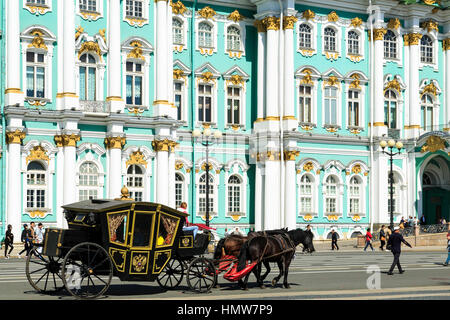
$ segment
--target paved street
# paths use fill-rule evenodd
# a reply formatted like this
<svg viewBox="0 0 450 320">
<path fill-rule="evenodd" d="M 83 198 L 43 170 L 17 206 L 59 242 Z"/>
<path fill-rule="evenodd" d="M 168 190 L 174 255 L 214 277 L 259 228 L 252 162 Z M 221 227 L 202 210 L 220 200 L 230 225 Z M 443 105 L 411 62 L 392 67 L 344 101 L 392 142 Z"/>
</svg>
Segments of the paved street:
<svg viewBox="0 0 450 320">
<path fill-rule="evenodd" d="M 207 294 L 195 294 L 188 291 L 185 279 L 180 287 L 173 291 L 165 291 L 159 288 L 158 283 L 124 282 L 114 279 L 105 299 L 178 299 L 182 300 L 199 299 L 356 299 L 450 299 L 450 268 L 442 265 L 446 255 L 446 251 L 412 252 L 404 252 L 401 257 L 401 262 L 406 272 L 401 276 L 396 269 L 393 276 L 388 276 L 386 272 L 392 261 L 392 254 L 388 252 L 368 252 L 354 251 L 340 252 L 322 251 L 309 255 L 298 254 L 291 266 L 289 275 L 290 289 L 282 289 L 280 282 L 276 288 L 270 287 L 270 282 L 278 271 L 277 265 L 272 265 L 272 272 L 266 280 L 267 288 L 263 290 L 255 286 L 255 279 L 253 274 L 250 278 L 248 291 L 239 290 L 236 284 L 228 282 L 219 276 L 220 287 Z M 0 259 L 0 299 L 58 299 L 69 300 L 74 299 L 64 291 L 57 295 L 48 296 L 35 293 L 25 277 L 25 259 L 12 259 L 8 260 Z M 367 273 L 368 266 L 379 267 L 381 271 L 379 284 L 382 289 L 368 290 L 367 285 L 367 280 L 372 274 Z"/>
</svg>

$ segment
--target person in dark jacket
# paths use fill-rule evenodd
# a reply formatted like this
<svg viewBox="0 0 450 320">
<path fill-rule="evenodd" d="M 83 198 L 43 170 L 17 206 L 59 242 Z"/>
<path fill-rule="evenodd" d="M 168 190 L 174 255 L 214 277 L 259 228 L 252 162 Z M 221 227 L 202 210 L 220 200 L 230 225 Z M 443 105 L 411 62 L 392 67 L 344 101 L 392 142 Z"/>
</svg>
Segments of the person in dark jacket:
<svg viewBox="0 0 450 320">
<path fill-rule="evenodd" d="M 24 243 L 24 249 L 18 254 L 18 258 L 21 258 L 21 254 L 26 251 L 26 255 L 27 257 L 31 249 L 30 243 L 31 241 L 31 233 L 29 229 L 27 224 L 24 224 L 24 228 L 21 234 L 21 242 Z"/>
<path fill-rule="evenodd" d="M 8 224 L 7 229 L 5 236 L 5 258 L 8 259 L 10 258 L 10 254 L 14 248 L 13 244 L 14 238 L 14 236 L 12 232 L 12 225 Z M 10 247 L 9 253 L 8 251 L 8 247 Z"/>
<path fill-rule="evenodd" d="M 385 226 L 383 225 L 382 224 L 379 235 L 380 239 L 380 248 L 382 252 L 384 249 L 384 248 L 386 241 L 386 234 L 384 228 L 385 230 Z"/>
<path fill-rule="evenodd" d="M 403 237 L 399 232 L 400 227 L 395 227 L 394 229 L 394 233 L 390 236 L 388 242 L 388 246 L 393 254 L 394 255 L 394 259 L 390 269 L 389 270 L 388 275 L 393 275 L 393 271 L 396 265 L 398 267 L 399 271 L 400 274 L 404 273 L 404 271 L 401 266 L 400 263 L 401 245 L 402 242 L 409 247 L 412 248 L 412 247 Z"/>
<path fill-rule="evenodd" d="M 338 237 L 337 234 L 333 228 L 332 233 L 332 237 L 331 235 L 332 243 L 332 250 L 334 250 L 335 246 L 337 250 L 339 250 L 339 248 L 337 244 Z"/>
</svg>

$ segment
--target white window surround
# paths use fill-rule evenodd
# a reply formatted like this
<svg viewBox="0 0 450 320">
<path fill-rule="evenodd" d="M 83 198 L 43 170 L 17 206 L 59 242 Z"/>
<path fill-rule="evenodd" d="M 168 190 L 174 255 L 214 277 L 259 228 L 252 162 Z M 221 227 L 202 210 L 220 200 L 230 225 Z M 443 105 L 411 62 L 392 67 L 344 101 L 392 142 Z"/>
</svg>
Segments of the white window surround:
<svg viewBox="0 0 450 320">
<path fill-rule="evenodd" d="M 79 190 L 83 188 L 84 187 L 80 185 L 80 170 L 81 166 L 85 163 L 90 162 L 94 163 L 97 167 L 98 171 L 98 184 L 96 188 L 89 188 L 97 191 L 98 198 L 100 199 L 104 197 L 104 186 L 105 172 L 100 160 L 95 158 L 92 152 L 87 152 L 84 158 L 79 158 L 76 164 L 76 171 L 75 175 L 76 179 L 77 197 L 78 199 L 79 194 Z"/>
<path fill-rule="evenodd" d="M 94 11 L 88 11 L 80 10 L 80 0 L 75 0 L 75 6 L 76 14 L 83 18 L 84 20 L 95 21 L 101 18 L 103 18 L 104 9 L 103 0 L 96 0 L 96 10 Z"/>
<path fill-rule="evenodd" d="M 205 19 L 200 16 L 197 14 L 198 16 L 196 20 L 195 26 L 196 42 L 195 46 L 196 46 L 195 50 L 200 52 L 203 55 L 212 55 L 212 54 L 217 52 L 218 45 L 217 44 L 218 24 L 215 20 L 211 19 Z M 212 46 L 213 47 L 209 48 L 200 47 L 199 40 L 199 25 L 204 22 L 205 22 L 209 24 L 212 28 Z"/>
<path fill-rule="evenodd" d="M 348 90 L 354 90 L 359 92 L 359 116 L 358 121 L 359 119 L 359 126 L 354 129 L 362 130 L 364 129 L 365 117 L 366 95 L 366 86 L 368 82 L 367 76 L 362 73 L 358 71 L 351 71 L 344 77 L 345 89 L 345 108 L 346 112 L 345 123 L 346 128 L 353 129 L 348 122 Z M 356 80 L 360 83 L 353 82 L 355 81 L 354 75 L 357 75 L 359 78 Z M 353 87 L 358 84 L 360 87 Z"/>
<path fill-rule="evenodd" d="M 239 58 L 239 59 L 244 56 L 245 56 L 245 52 L 246 30 L 246 23 L 243 21 L 236 23 L 232 21 L 228 21 L 224 23 L 224 46 L 225 50 L 224 54 L 228 55 L 231 58 Z M 228 38 L 228 28 L 230 27 L 233 26 L 239 29 L 240 35 L 240 46 L 239 50 L 229 50 L 227 42 Z"/>
<path fill-rule="evenodd" d="M 244 161 L 240 159 L 234 159 L 226 163 L 224 167 L 225 174 L 225 178 L 226 210 L 226 217 L 230 218 L 236 222 L 242 218 L 246 218 L 248 214 L 247 211 L 247 201 L 248 181 L 248 177 L 247 172 L 250 166 Z M 239 213 L 235 212 L 230 212 L 228 200 L 228 194 L 229 178 L 234 175 L 237 176 L 241 180 L 240 189 L 240 207 L 241 211 Z"/>
<path fill-rule="evenodd" d="M 152 150 L 147 147 L 143 146 L 138 147 L 136 146 L 129 146 L 122 151 L 121 160 L 121 172 L 122 180 L 126 183 L 127 171 L 130 164 L 127 167 L 127 162 L 130 158 L 133 153 L 138 151 L 142 153 L 144 157 L 143 157 L 147 164 L 139 164 L 144 173 L 143 190 L 143 201 L 150 201 L 151 189 L 151 185 L 152 169 L 153 161 L 156 155 L 156 153 Z"/>
<path fill-rule="evenodd" d="M 209 197 L 210 205 L 212 202 L 214 210 L 209 212 L 210 220 L 214 217 L 218 216 L 219 209 L 218 204 L 218 198 L 219 186 L 220 174 L 216 174 L 214 170 L 210 170 L 209 173 L 213 180 L 212 184 L 210 183 L 209 187 L 213 189 L 213 195 L 210 194 Z M 199 202 L 200 196 L 199 192 L 200 188 L 200 180 L 203 175 L 206 175 L 206 171 L 200 170 L 196 175 L 196 183 L 195 187 L 196 193 L 196 217 L 203 218 L 205 213 L 200 213 L 199 210 L 200 200 Z M 210 209 L 211 211 L 211 206 Z"/>
<path fill-rule="evenodd" d="M 177 15 L 173 15 L 172 19 L 180 21 L 182 24 L 182 31 L 183 39 L 182 43 L 178 44 L 172 43 L 174 53 L 180 53 L 184 50 L 187 50 L 188 46 L 188 29 L 189 25 L 188 18 L 183 15 L 179 14 Z"/>
<path fill-rule="evenodd" d="M 387 87 L 389 82 L 395 79 L 399 82 L 401 91 L 399 92 L 395 89 L 389 89 L 395 92 L 397 96 L 397 121 L 396 128 L 399 129 L 403 128 L 403 124 L 404 102 L 404 98 L 405 94 L 403 93 L 406 88 L 406 86 L 403 81 L 401 77 L 398 75 L 392 76 L 392 74 L 386 74 L 384 77 L 384 82 L 383 86 L 384 90 L 383 95 L 383 109 L 384 107 L 384 93 L 388 90 L 386 89 Z M 401 134 L 401 137 L 404 133 L 404 130 L 400 130 Z"/>
<path fill-rule="evenodd" d="M 385 66 L 387 62 L 392 62 L 397 63 L 398 67 L 403 67 L 403 51 L 404 47 L 403 38 L 404 30 L 400 27 L 397 29 L 386 29 L 391 31 L 395 34 L 396 38 L 396 46 L 397 54 L 396 58 L 385 58 L 384 53 L 384 39 L 383 42 L 383 56 L 384 66 Z"/>
<path fill-rule="evenodd" d="M 206 63 L 203 65 L 194 72 L 196 86 L 195 91 L 195 101 L 194 99 L 195 107 L 195 113 L 193 121 L 195 121 L 195 126 L 199 126 L 204 122 L 198 121 L 198 107 L 199 89 L 199 85 L 212 85 L 212 89 L 211 94 L 212 94 L 211 113 L 211 123 L 214 127 L 217 125 L 218 117 L 218 81 L 221 74 L 213 67 L 208 63 Z M 203 76 L 206 74 L 210 75 L 211 77 L 207 79 Z"/>
<path fill-rule="evenodd" d="M 346 176 L 346 180 L 347 198 L 347 216 L 350 217 L 357 215 L 361 218 L 366 217 L 367 207 L 366 203 L 367 203 L 366 195 L 367 187 L 367 177 L 363 173 L 367 171 L 360 165 L 362 169 L 361 174 L 351 174 Z M 355 177 L 360 181 L 359 187 L 360 191 L 359 197 L 359 212 L 350 213 L 350 192 L 351 180 Z"/>
<path fill-rule="evenodd" d="M 424 79 L 423 79 L 420 84 L 419 88 L 420 96 L 420 106 L 422 106 L 422 97 L 425 93 L 426 94 L 430 95 L 433 101 L 433 124 L 438 125 L 439 123 L 440 106 L 440 101 L 439 96 L 442 92 L 438 82 L 436 80 Z M 434 86 L 436 91 L 436 95 L 434 95 L 434 93 L 429 92 L 425 92 L 425 88 L 426 86 L 431 84 L 431 82 Z M 421 127 L 421 131 L 420 134 L 424 133 L 425 132 Z"/>
<path fill-rule="evenodd" d="M 143 4 L 142 10 L 142 17 L 138 17 L 128 16 L 126 14 L 126 0 L 122 0 L 122 9 L 123 21 L 126 21 L 130 26 L 137 27 L 141 27 L 149 23 L 149 10 L 150 4 L 149 0 L 142 0 Z"/>
<path fill-rule="evenodd" d="M 344 185 L 340 173 L 334 172 L 326 172 L 323 178 L 322 183 L 322 188 L 323 210 L 323 216 L 333 215 L 337 215 L 339 217 L 343 217 L 343 203 Z M 335 198 L 336 200 L 336 213 L 326 213 L 326 203 L 325 199 L 328 197 Z M 328 184 L 327 179 L 332 176 L 336 182 L 336 195 L 332 196 L 327 196 L 327 188 Z"/>
<path fill-rule="evenodd" d="M 45 0 L 44 3 L 37 3 L 36 0 L 24 0 L 23 3 L 23 8 L 27 10 L 31 13 L 37 15 L 35 16 L 43 15 L 48 12 L 52 12 L 52 4 L 53 0 Z"/>
<path fill-rule="evenodd" d="M 354 62 L 360 62 L 364 60 L 365 58 L 365 53 L 366 33 L 362 28 L 358 27 L 359 28 L 350 27 L 345 30 L 345 42 L 346 46 L 345 51 L 345 56 L 350 60 Z M 359 35 L 359 54 L 349 54 L 349 49 L 348 45 L 349 43 L 348 34 L 352 31 Z"/>
<path fill-rule="evenodd" d="M 298 195 L 298 215 L 303 217 L 308 214 L 314 217 L 318 217 L 318 187 L 319 177 L 314 171 L 308 172 L 302 172 L 303 173 L 297 175 Z M 302 180 L 306 175 L 311 181 L 311 212 L 303 212 L 301 202 L 302 192 L 301 187 L 303 183 Z"/>
<path fill-rule="evenodd" d="M 337 60 L 342 54 L 341 41 L 342 43 L 342 34 L 341 27 L 335 23 L 329 22 L 328 23 L 322 24 L 322 29 L 321 33 L 322 41 L 322 55 L 327 56 L 325 57 L 329 60 Z M 335 33 L 336 45 L 336 50 L 334 51 L 329 51 L 325 50 L 325 31 L 328 27 L 329 28 L 333 29 Z"/>
<path fill-rule="evenodd" d="M 229 128 L 233 125 L 227 123 L 227 105 L 228 91 L 228 87 L 236 87 L 240 88 L 240 112 L 239 119 L 240 117 L 239 126 L 245 130 L 246 117 L 247 93 L 247 87 L 246 83 L 251 77 L 246 73 L 238 66 L 234 66 L 226 72 L 222 76 L 225 81 L 224 90 L 224 111 L 223 116 L 225 120 L 225 126 Z M 242 81 L 239 83 L 233 83 L 232 78 L 234 76 L 239 76 Z"/>
<path fill-rule="evenodd" d="M 189 82 L 189 77 L 191 73 L 190 69 L 179 60 L 175 60 L 173 64 L 174 76 L 174 83 L 178 82 L 182 83 L 182 106 L 181 104 L 182 113 L 181 117 L 183 121 L 187 123 L 189 115 L 188 112 L 188 97 L 190 81 Z M 176 70 L 181 70 L 179 75 L 176 76 L 179 78 L 175 78 L 175 72 L 180 72 Z"/>
<path fill-rule="evenodd" d="M 325 124 L 325 116 L 323 116 L 322 123 L 323 128 L 341 128 L 342 126 L 342 84 L 341 82 L 343 78 L 335 73 L 332 75 L 337 77 L 337 83 L 333 85 L 326 82 L 330 79 L 330 76 L 326 76 L 323 78 L 322 93 L 322 115 L 325 115 L 325 88 L 337 88 L 336 107 L 336 123 L 332 124 Z"/>
<path fill-rule="evenodd" d="M 57 212 L 53 208 L 53 198 L 54 178 L 56 171 L 56 161 L 55 156 L 59 149 L 50 142 L 43 140 L 45 141 L 30 140 L 25 146 L 21 147 L 21 156 L 20 163 L 21 161 L 22 184 L 22 194 L 24 195 L 22 201 L 22 206 L 24 209 L 24 214 L 30 215 L 30 218 L 37 218 L 30 214 L 36 209 L 44 213 L 44 217 L 39 218 L 44 218 L 48 215 L 52 215 L 52 211 Z M 43 165 L 46 170 L 46 186 L 45 190 L 46 206 L 45 208 L 27 208 L 27 170 L 28 164 L 32 161 L 37 161 Z M 49 161 L 43 160 L 31 160 L 27 162 L 26 158 L 30 155 L 30 151 L 37 146 L 41 146 L 46 151 L 46 155 L 49 157 Z"/>
<path fill-rule="evenodd" d="M 146 40 L 142 38 L 138 37 L 132 37 L 123 42 L 121 46 L 122 76 L 122 88 L 124 96 L 126 95 L 126 63 L 129 62 L 141 63 L 142 65 L 143 80 L 142 81 L 142 105 L 125 105 L 129 110 L 135 108 L 136 108 L 142 111 L 148 110 L 150 105 L 150 75 L 151 55 L 153 52 L 153 48 L 151 44 Z M 139 43 L 142 54 L 141 56 L 136 56 L 133 51 L 137 47 L 132 45 L 135 42 Z"/>
<path fill-rule="evenodd" d="M 296 24 L 296 34 L 297 38 L 295 43 L 296 43 L 297 52 L 298 52 L 304 56 L 310 57 L 316 54 L 317 54 L 317 25 L 308 20 L 300 18 Z M 304 24 L 308 25 L 311 29 L 311 48 L 301 48 L 299 45 L 300 35 L 300 27 L 303 23 Z"/>
<path fill-rule="evenodd" d="M 147 169 L 144 165 L 136 164 L 130 164 L 127 168 L 127 174 L 123 182 L 124 185 L 126 185 L 130 193 L 130 197 L 137 201 L 144 201 L 145 195 L 146 197 L 145 182 L 146 173 Z M 142 194 L 141 199 L 138 200 L 133 194 L 138 192 Z M 142 179 L 141 186 L 136 186 L 137 177 Z M 131 186 L 129 183 L 129 179 L 127 178 L 131 178 Z"/>
<path fill-rule="evenodd" d="M 296 82 L 296 91 L 295 91 L 297 119 L 299 119 L 299 126 L 316 126 L 318 122 L 317 121 L 317 109 L 318 105 L 317 98 L 317 93 L 319 86 L 320 72 L 312 66 L 303 66 L 297 70 L 295 74 Z M 307 85 L 312 87 L 311 117 L 311 123 L 305 123 L 300 121 L 300 117 L 299 92 L 300 85 Z M 311 76 L 310 81 L 307 77 Z M 307 71 L 305 74 L 305 69 Z"/>
<path fill-rule="evenodd" d="M 176 167 L 175 173 L 176 173 L 180 174 L 183 178 L 183 201 L 187 203 L 188 207 L 187 207 L 189 212 L 192 212 L 192 209 L 190 205 L 190 201 L 189 188 L 191 181 L 191 174 L 192 166 L 193 166 L 191 161 L 184 158 L 179 157 L 175 157 L 175 164 L 181 164 L 182 166 L 178 168 Z"/>
<path fill-rule="evenodd" d="M 421 52 L 421 39 L 419 42 L 419 69 L 422 69 L 427 66 L 433 68 L 434 71 L 439 71 L 439 56 L 440 48 L 436 30 L 434 30 L 428 33 L 423 33 L 422 36 L 427 36 L 431 38 L 433 45 L 432 43 L 433 51 L 433 62 L 431 63 L 425 63 L 421 61 L 421 56 L 420 58 Z"/>
<path fill-rule="evenodd" d="M 26 88 L 26 77 L 27 53 L 28 51 L 37 53 L 44 54 L 45 77 L 44 78 L 44 98 L 27 98 L 25 92 L 25 101 L 42 106 L 52 102 L 52 94 L 53 82 L 52 84 L 53 56 L 54 47 L 53 45 L 56 41 L 56 36 L 51 31 L 44 27 L 40 26 L 31 26 L 23 31 L 20 36 L 21 40 L 22 68 L 22 88 Z M 31 45 L 37 34 L 36 31 L 42 34 L 42 38 L 44 41 L 45 47 L 37 48 Z"/>
</svg>

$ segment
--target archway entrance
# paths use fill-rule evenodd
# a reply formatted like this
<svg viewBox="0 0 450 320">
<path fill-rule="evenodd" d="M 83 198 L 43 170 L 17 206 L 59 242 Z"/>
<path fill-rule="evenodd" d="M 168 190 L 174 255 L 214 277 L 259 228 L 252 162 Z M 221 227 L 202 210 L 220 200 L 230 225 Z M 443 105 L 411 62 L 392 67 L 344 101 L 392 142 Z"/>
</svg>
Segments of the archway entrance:
<svg viewBox="0 0 450 320">
<path fill-rule="evenodd" d="M 427 163 L 423 171 L 422 178 L 422 195 L 423 193 L 422 211 L 425 216 L 426 224 L 438 224 L 443 217 L 448 222 L 450 219 L 450 162 L 441 156 L 436 156 Z"/>
</svg>

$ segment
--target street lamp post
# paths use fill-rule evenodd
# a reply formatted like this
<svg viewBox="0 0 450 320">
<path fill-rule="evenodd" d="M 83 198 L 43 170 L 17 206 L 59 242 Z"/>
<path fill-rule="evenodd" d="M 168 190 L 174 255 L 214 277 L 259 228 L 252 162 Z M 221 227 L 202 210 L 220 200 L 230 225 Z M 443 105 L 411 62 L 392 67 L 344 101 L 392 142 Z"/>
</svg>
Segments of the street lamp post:
<svg viewBox="0 0 450 320">
<path fill-rule="evenodd" d="M 192 133 L 195 143 L 199 137 L 202 136 L 202 141 L 199 142 L 206 148 L 206 162 L 205 166 L 206 176 L 206 197 L 205 202 L 206 210 L 205 214 L 206 220 L 206 226 L 210 227 L 209 226 L 210 217 L 209 196 L 209 187 L 210 189 L 209 182 L 209 146 L 214 144 L 218 142 L 216 141 L 221 138 L 222 134 L 220 131 L 215 131 L 211 137 L 211 131 L 209 128 L 205 128 L 202 133 L 199 129 L 194 129 Z"/>
<path fill-rule="evenodd" d="M 387 142 L 384 140 L 380 141 L 379 145 L 382 149 L 382 152 L 390 157 L 390 171 L 389 175 L 390 189 L 390 204 L 389 208 L 390 214 L 390 229 L 393 230 L 394 226 L 393 212 L 394 208 L 393 203 L 393 179 L 394 181 L 393 172 L 393 157 L 401 153 L 401 149 L 403 148 L 403 144 L 399 141 L 396 142 L 392 139 Z M 397 153 L 393 151 L 394 147 L 398 149 Z M 385 151 L 386 145 L 389 149 L 389 151 Z"/>
</svg>

